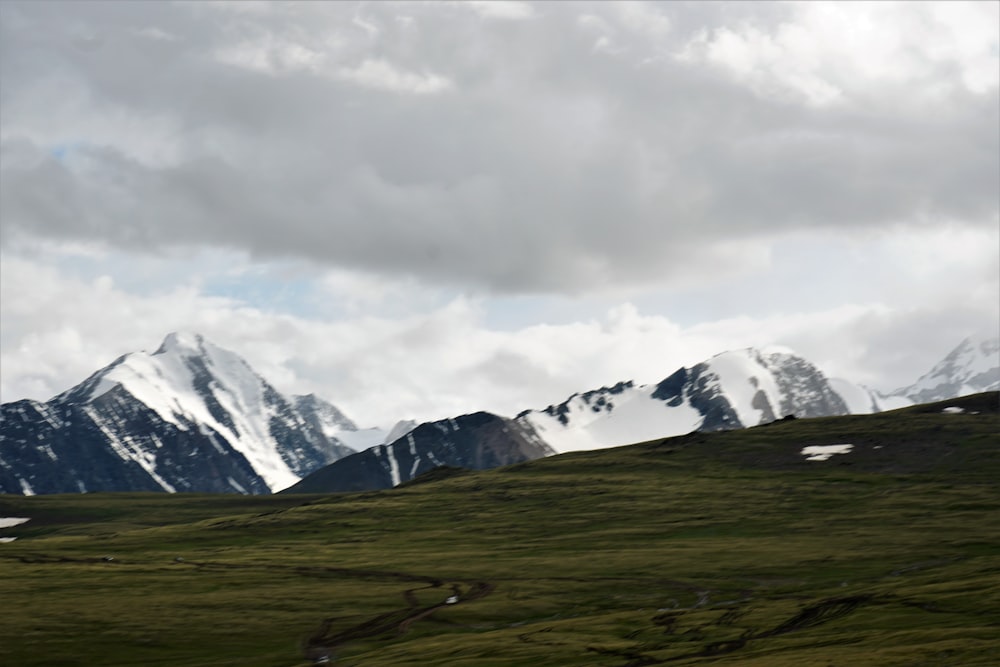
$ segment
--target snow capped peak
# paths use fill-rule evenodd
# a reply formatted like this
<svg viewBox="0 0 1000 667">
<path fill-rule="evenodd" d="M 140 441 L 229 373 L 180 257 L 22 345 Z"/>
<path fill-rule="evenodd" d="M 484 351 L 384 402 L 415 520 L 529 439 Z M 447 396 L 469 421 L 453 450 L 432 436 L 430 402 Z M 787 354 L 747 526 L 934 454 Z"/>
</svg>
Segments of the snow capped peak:
<svg viewBox="0 0 1000 667">
<path fill-rule="evenodd" d="M 769 422 L 789 414 L 801 416 L 817 416 L 827 414 L 847 414 L 847 407 L 819 369 L 787 348 L 769 347 L 763 350 L 749 348 L 721 353 L 694 368 L 710 385 L 714 379 L 718 392 L 724 395 L 742 425 L 749 426 Z"/>
<path fill-rule="evenodd" d="M 754 348 L 725 352 L 714 356 L 704 364 L 711 374 L 715 376 L 720 392 L 724 390 L 741 423 L 745 425 L 755 425 L 767 421 L 771 421 L 783 415 L 776 414 L 781 402 L 781 393 L 772 370 L 772 366 L 760 351 Z"/>
<path fill-rule="evenodd" d="M 928 402 L 1000 388 L 1000 337 L 970 336 L 964 340 L 927 373 L 919 378 L 913 385 L 899 389 L 891 394 L 908 397 L 917 402 Z"/>
<path fill-rule="evenodd" d="M 980 336 L 970 336 L 965 339 L 948 355 L 939 366 L 946 365 L 950 370 L 967 374 L 985 372 L 1000 365 L 1000 337 L 988 338 Z"/>
<path fill-rule="evenodd" d="M 319 460 L 321 465 L 347 453 L 340 434 L 357 432 L 357 427 L 334 406 L 314 396 L 286 398 L 252 369 L 242 357 L 231 351 L 213 344 L 200 334 L 189 332 L 175 332 L 167 335 L 155 353 L 137 352 L 125 355 L 84 382 L 52 400 L 93 406 L 96 414 L 102 404 L 119 400 L 140 403 L 165 423 L 182 432 L 196 432 L 240 453 L 270 489 L 277 490 L 293 484 Z M 367 440 L 377 436 L 365 433 Z"/>
<path fill-rule="evenodd" d="M 402 438 L 413 430 L 419 425 L 415 420 L 399 420 L 392 428 L 385 437 L 385 442 L 390 443 Z"/>
<path fill-rule="evenodd" d="M 297 409 L 305 415 L 314 415 L 318 425 L 320 425 L 324 433 L 331 437 L 342 431 L 358 431 L 356 424 L 334 405 L 310 393 L 311 394 L 293 396 L 292 398 Z"/>
<path fill-rule="evenodd" d="M 157 355 L 171 353 L 177 353 L 200 354 L 205 352 L 206 344 L 214 346 L 207 342 L 205 338 L 200 334 L 193 332 L 171 332 L 166 336 L 158 349 L 153 354 Z"/>
<path fill-rule="evenodd" d="M 563 403 L 538 411 L 525 411 L 518 418 L 530 424 L 559 451 L 608 447 L 700 430 L 729 429 L 766 423 L 791 414 L 802 417 L 844 414 L 848 412 L 845 402 L 816 367 L 787 348 L 770 347 L 762 349 L 747 348 L 723 352 L 690 368 L 681 368 L 656 385 L 637 386 L 628 382 L 572 396 Z"/>
<path fill-rule="evenodd" d="M 138 352 L 126 355 L 117 362 L 100 372 L 91 383 L 87 402 L 93 403 L 112 390 L 124 391 L 156 413 L 162 420 L 184 431 L 195 428 L 220 436 L 245 457 L 270 488 L 285 488 L 299 479 L 279 453 L 271 429 L 271 420 L 284 412 L 280 395 L 238 355 L 210 343 L 199 334 L 171 333 L 155 353 Z"/>
<path fill-rule="evenodd" d="M 763 348 L 750 347 L 724 351 L 713 355 L 710 360 L 721 358 L 734 358 L 738 357 L 756 361 L 761 359 L 766 356 L 795 356 L 795 354 L 791 349 L 780 346 L 767 346 Z"/>
<path fill-rule="evenodd" d="M 765 355 L 775 355 L 798 356 L 794 350 L 788 347 L 781 345 L 768 345 L 758 349 Z"/>
</svg>

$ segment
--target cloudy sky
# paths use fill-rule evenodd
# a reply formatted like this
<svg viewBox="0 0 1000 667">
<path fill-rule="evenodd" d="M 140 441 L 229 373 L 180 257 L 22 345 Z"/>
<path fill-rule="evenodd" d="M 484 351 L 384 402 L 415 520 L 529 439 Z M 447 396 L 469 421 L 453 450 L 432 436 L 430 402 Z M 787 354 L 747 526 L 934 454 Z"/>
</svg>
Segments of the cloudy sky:
<svg viewBox="0 0 1000 667">
<path fill-rule="evenodd" d="M 791 347 L 827 372 L 885 390 L 909 384 L 969 334 L 996 335 L 1000 322 L 1000 128 L 999 3 L 375 2 L 302 3 L 4 2 L 0 6 L 0 288 L 2 400 L 48 399 L 129 350 L 154 350 L 170 330 L 194 330 L 239 353 L 284 392 L 317 392 L 364 425 L 388 425 L 401 416 L 430 420 L 482 408 L 508 415 L 625 378 L 649 383 L 725 349 L 776 344 Z"/>
</svg>

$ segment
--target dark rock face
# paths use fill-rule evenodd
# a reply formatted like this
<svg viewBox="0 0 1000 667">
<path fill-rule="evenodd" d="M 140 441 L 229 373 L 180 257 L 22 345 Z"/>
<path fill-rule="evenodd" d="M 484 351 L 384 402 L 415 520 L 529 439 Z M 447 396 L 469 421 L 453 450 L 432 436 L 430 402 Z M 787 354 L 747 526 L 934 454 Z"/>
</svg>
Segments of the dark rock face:
<svg viewBox="0 0 1000 667">
<path fill-rule="evenodd" d="M 850 411 L 840 395 L 833 391 L 824 375 L 812 364 L 801 357 L 785 354 L 762 355 L 761 363 L 775 369 L 774 377 L 782 396 L 782 401 L 776 412 L 782 415 L 794 414 L 799 417 L 812 417 L 846 415 Z M 766 420 L 773 421 L 776 416 Z"/>
<path fill-rule="evenodd" d="M 450 419 L 422 424 L 405 436 L 391 443 L 374 447 L 337 461 L 308 476 L 286 491 L 292 493 L 312 493 L 374 490 L 391 488 L 441 466 L 448 466 L 472 469 L 488 469 L 543 457 L 554 453 L 527 425 L 484 412 L 479 412 Z"/>
<path fill-rule="evenodd" d="M 848 414 L 848 409 L 842 398 L 831 389 L 827 380 L 815 366 L 800 357 L 783 353 L 765 354 L 755 351 L 750 351 L 758 365 L 769 370 L 780 395 L 780 405 L 774 405 L 762 389 L 757 389 L 750 404 L 753 408 L 761 411 L 760 423 L 772 422 L 780 415 L 793 414 L 802 417 L 812 417 Z M 742 423 L 725 394 L 719 376 L 712 371 L 711 362 L 704 362 L 689 369 L 680 369 L 657 385 L 652 397 L 665 401 L 670 406 L 680 405 L 685 399 L 705 417 L 699 430 L 714 431 L 757 425 Z M 747 379 L 754 388 L 761 387 L 758 378 L 752 377 Z"/>
<path fill-rule="evenodd" d="M 688 370 L 682 367 L 658 384 L 655 390 L 651 395 L 652 398 L 664 401 L 671 407 L 679 406 L 683 402 L 684 396 L 684 390 L 687 384 L 688 376 Z"/>
<path fill-rule="evenodd" d="M 680 406 L 686 400 L 703 415 L 703 421 L 698 430 L 707 431 L 726 430 L 741 427 L 739 418 L 727 399 L 723 394 L 717 378 L 705 362 L 689 368 L 680 368 L 658 384 L 651 398 L 663 401 L 670 407 Z"/>
<path fill-rule="evenodd" d="M 705 362 L 694 366 L 690 369 L 686 391 L 690 403 L 703 417 L 702 423 L 698 430 L 705 431 L 714 431 L 734 429 L 743 426 L 736 412 L 720 388 L 717 377 Z"/>
<path fill-rule="evenodd" d="M 244 493 L 266 493 L 270 490 L 241 453 L 236 451 L 218 434 L 191 424 L 187 431 L 167 422 L 117 387 L 86 405 L 21 401 L 2 405 L 2 443 L 0 447 L 0 491 L 5 493 L 32 494 L 114 491 L 154 491 Z"/>
<path fill-rule="evenodd" d="M 613 411 L 615 406 L 614 397 L 623 394 L 627 389 L 631 389 L 635 386 L 632 381 L 622 381 L 611 387 L 604 387 L 579 394 L 574 394 L 561 404 L 548 406 L 542 411 L 551 416 L 557 417 L 564 426 L 569 424 L 570 403 L 578 398 L 590 407 L 591 411 L 597 413 Z M 519 417 L 523 416 L 531 410 L 520 413 Z"/>
</svg>

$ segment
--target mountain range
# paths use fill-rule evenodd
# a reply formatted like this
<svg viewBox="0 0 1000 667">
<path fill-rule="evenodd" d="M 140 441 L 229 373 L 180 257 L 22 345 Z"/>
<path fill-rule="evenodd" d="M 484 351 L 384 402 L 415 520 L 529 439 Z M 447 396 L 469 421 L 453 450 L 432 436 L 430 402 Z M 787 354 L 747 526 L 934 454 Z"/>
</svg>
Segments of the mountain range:
<svg viewBox="0 0 1000 667">
<path fill-rule="evenodd" d="M 284 396 L 238 356 L 193 333 L 171 333 L 156 352 L 126 354 L 77 385 L 44 403 L 27 399 L 0 405 L 0 492 L 18 494 L 111 491 L 221 492 L 258 494 L 280 491 L 345 491 L 390 488 L 439 466 L 490 468 L 569 451 L 610 447 L 695 431 L 727 430 L 768 423 L 787 416 L 812 417 L 874 412 L 1000 388 L 1000 339 L 966 339 L 915 383 L 886 394 L 843 380 L 827 378 L 815 365 L 784 348 L 727 351 L 694 366 L 679 369 L 657 384 L 637 385 L 630 381 L 572 395 L 561 403 L 523 412 L 513 419 L 483 412 L 422 424 L 401 420 L 391 430 L 360 429 L 334 405 L 314 396 Z"/>
</svg>

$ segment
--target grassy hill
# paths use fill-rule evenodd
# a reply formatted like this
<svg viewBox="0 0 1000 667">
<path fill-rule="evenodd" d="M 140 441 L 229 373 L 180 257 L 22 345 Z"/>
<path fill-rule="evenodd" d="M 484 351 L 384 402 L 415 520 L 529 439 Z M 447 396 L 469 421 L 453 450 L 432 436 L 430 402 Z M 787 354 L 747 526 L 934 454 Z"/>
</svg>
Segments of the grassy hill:
<svg viewBox="0 0 1000 667">
<path fill-rule="evenodd" d="M 491 471 L 438 470 L 395 490 L 362 494 L 245 496 L 105 494 L 32 497 L 0 496 L 0 516 L 31 517 L 30 522 L 0 532 L 20 539 L 0 547 L 0 665 L 306 667 L 330 655 L 330 664 L 384 667 L 394 665 L 570 666 L 713 665 L 796 666 L 993 665 L 1000 648 L 1000 397 L 993 393 L 876 415 L 787 421 L 740 431 L 691 435 L 614 449 L 563 455 Z M 851 452 L 807 462 L 803 446 L 852 444 Z"/>
</svg>

